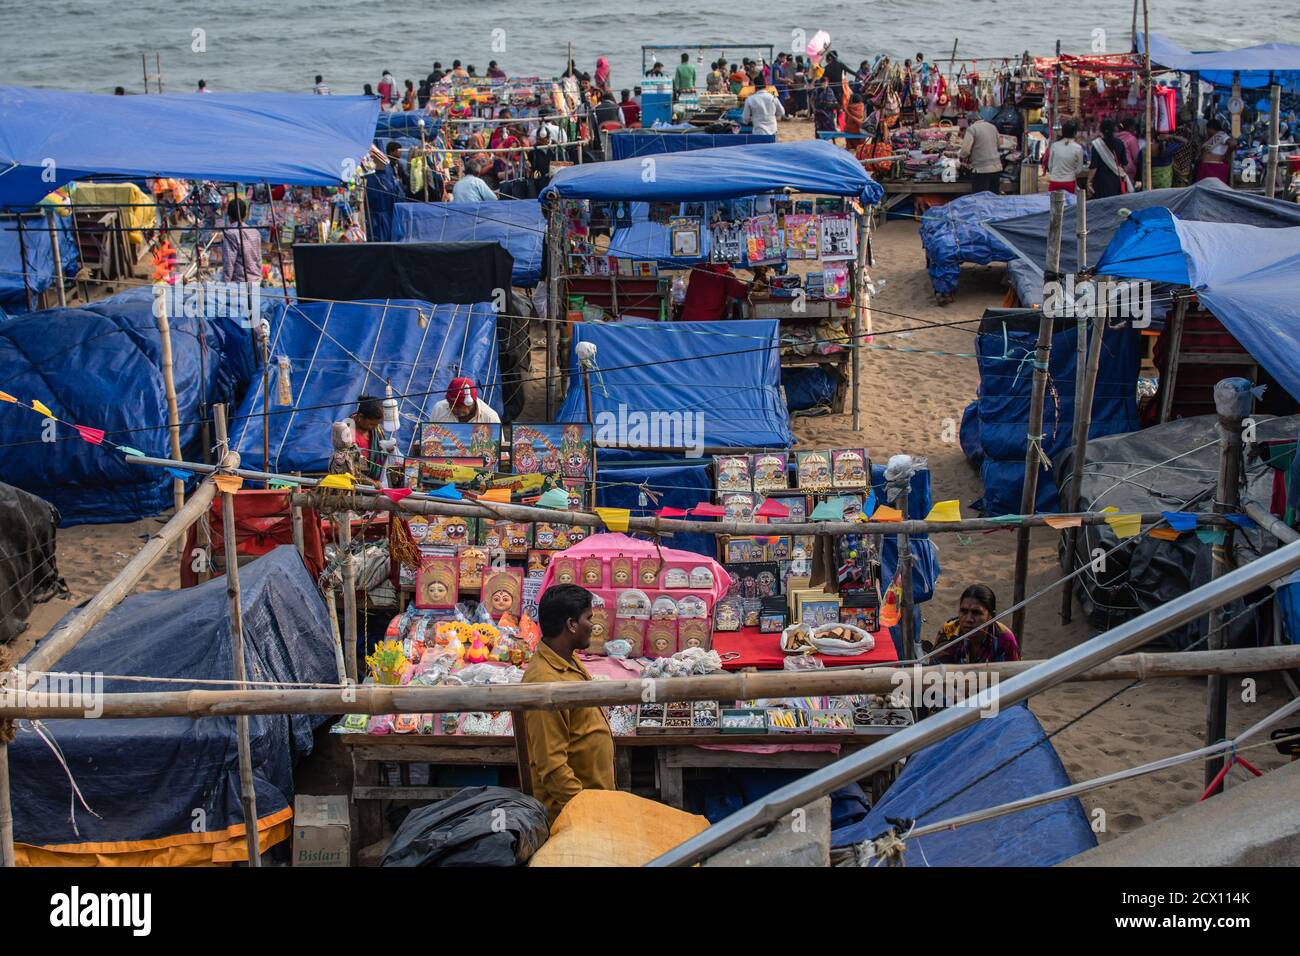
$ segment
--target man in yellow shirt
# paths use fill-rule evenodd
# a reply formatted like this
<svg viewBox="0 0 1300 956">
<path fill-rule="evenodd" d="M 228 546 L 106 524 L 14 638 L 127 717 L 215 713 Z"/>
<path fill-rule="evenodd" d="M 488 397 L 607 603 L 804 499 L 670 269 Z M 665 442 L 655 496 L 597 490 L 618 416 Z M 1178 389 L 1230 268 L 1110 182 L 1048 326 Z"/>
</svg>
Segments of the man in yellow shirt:
<svg viewBox="0 0 1300 956">
<path fill-rule="evenodd" d="M 545 807 L 552 823 L 566 804 L 583 789 L 615 789 L 614 742 L 607 719 L 600 707 L 576 707 L 568 709 L 526 712 L 525 719 L 533 794 Z M 550 587 L 542 596 L 537 610 L 543 638 L 523 677 L 523 683 L 593 680 L 591 676 L 573 654 L 590 646 L 592 593 L 576 585 L 564 584 Z"/>
</svg>

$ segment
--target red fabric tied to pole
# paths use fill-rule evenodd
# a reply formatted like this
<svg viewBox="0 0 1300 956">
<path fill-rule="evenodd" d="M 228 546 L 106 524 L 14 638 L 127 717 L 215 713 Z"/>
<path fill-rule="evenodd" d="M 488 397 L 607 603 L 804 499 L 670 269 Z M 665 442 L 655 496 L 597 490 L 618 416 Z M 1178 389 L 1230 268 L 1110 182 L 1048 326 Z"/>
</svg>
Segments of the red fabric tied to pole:
<svg viewBox="0 0 1300 956">
<path fill-rule="evenodd" d="M 238 555 L 258 557 L 281 545 L 294 545 L 291 512 L 291 491 L 277 490 L 242 490 L 234 494 L 236 549 Z M 303 508 L 304 561 L 314 578 L 323 571 L 325 563 L 319 518 L 313 509 Z M 194 569 L 193 551 L 198 547 L 198 529 L 196 525 L 188 529 L 181 567 L 182 587 L 192 587 L 199 583 L 198 573 Z M 224 535 L 221 500 L 214 499 L 208 517 L 211 534 L 212 555 L 224 554 Z M 211 555 L 208 564 L 212 567 Z"/>
</svg>

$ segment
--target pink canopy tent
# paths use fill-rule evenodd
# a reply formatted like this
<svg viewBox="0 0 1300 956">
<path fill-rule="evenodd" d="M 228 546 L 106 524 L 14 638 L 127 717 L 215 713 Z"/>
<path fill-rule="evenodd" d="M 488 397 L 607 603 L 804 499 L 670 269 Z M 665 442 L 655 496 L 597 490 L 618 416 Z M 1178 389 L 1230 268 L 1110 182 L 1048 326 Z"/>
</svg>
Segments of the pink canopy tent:
<svg viewBox="0 0 1300 956">
<path fill-rule="evenodd" d="M 722 566 L 712 559 L 694 552 L 679 550 L 656 546 L 654 542 L 631 537 L 620 533 L 602 533 L 589 537 L 565 551 L 557 553 L 555 557 L 579 558 L 596 556 L 606 560 L 614 556 L 651 557 L 662 555 L 664 562 L 681 562 L 696 566 L 703 565 L 711 568 L 715 584 L 712 592 L 713 604 L 727 595 L 731 582 L 730 575 Z M 553 567 L 548 567 L 542 580 L 541 594 L 552 585 Z"/>
</svg>

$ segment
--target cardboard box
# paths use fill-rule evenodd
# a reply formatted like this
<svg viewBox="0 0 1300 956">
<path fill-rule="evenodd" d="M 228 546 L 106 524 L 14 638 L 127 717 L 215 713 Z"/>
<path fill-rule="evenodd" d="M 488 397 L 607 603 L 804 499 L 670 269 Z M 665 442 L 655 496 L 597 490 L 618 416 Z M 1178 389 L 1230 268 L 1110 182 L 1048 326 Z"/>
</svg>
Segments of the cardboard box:
<svg viewBox="0 0 1300 956">
<path fill-rule="evenodd" d="M 348 867 L 350 863 L 350 841 L 351 837 L 348 798 L 344 795 L 311 796 L 299 794 L 295 796 L 293 828 L 293 867 Z"/>
</svg>

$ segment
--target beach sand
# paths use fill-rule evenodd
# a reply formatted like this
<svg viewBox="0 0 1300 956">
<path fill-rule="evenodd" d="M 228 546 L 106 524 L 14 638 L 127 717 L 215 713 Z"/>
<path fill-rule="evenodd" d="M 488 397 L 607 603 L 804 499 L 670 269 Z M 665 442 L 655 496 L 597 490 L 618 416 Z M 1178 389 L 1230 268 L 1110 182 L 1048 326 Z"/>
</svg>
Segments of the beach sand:
<svg viewBox="0 0 1300 956">
<path fill-rule="evenodd" d="M 871 350 L 862 355 L 861 432 L 854 433 L 850 415 L 795 419 L 794 430 L 803 447 L 867 447 L 877 463 L 898 452 L 928 457 L 935 500 L 959 499 L 965 516 L 975 516 L 969 504 L 982 494 L 978 473 L 966 462 L 956 438 L 963 407 L 975 398 L 978 376 L 974 358 Z M 1071 683 L 1034 697 L 1031 707 L 1049 733 L 1061 731 L 1052 741 L 1073 781 L 1079 782 L 1201 746 L 1205 716 L 1205 679 L 1164 679 L 1140 684 L 1081 719 L 1077 719 L 1129 682 Z M 875 232 L 876 281 L 886 280 L 873 303 L 876 344 L 958 353 L 973 353 L 974 325 L 897 334 L 899 330 L 929 323 L 978 318 L 984 309 L 1002 304 L 1002 266 L 965 268 L 956 302 L 943 309 L 934 303 L 915 221 L 892 221 Z M 959 593 L 972 582 L 992 586 L 1003 608 L 1010 604 L 1015 546 L 1014 531 L 970 535 L 936 535 L 943 570 L 933 600 L 923 605 L 924 635 L 930 638 L 955 610 Z M 1202 764 L 1194 763 L 1125 782 L 1081 797 L 1102 842 L 1161 818 L 1195 801 L 1202 791 Z M 77 603 L 85 601 L 114 576 L 164 518 L 119 525 L 82 526 L 59 533 L 58 562 Z M 1021 646 L 1027 658 L 1046 658 L 1074 646 L 1091 636 L 1077 608 L 1072 625 L 1060 624 L 1059 591 L 1054 589 L 1030 606 Z M 1229 680 L 1229 734 L 1241 731 L 1289 699 L 1280 679 L 1265 674 L 1258 679 L 1258 699 L 1243 703 L 1240 678 Z M 1056 556 L 1057 532 L 1036 528 L 1029 563 L 1028 593 L 1033 594 L 1061 576 Z M 12 648 L 20 655 L 75 604 L 55 600 L 35 609 L 30 630 Z M 177 565 L 170 559 L 153 568 L 140 589 L 153 590 L 178 586 Z M 1270 746 L 1251 751 L 1247 758 L 1264 770 L 1285 762 Z M 783 123 L 781 139 L 809 138 L 808 122 Z M 534 383 L 529 408 L 540 406 L 541 382 Z M 540 353 L 533 358 L 534 376 L 544 367 Z M 1229 785 L 1245 777 L 1240 768 L 1229 779 Z"/>
</svg>

